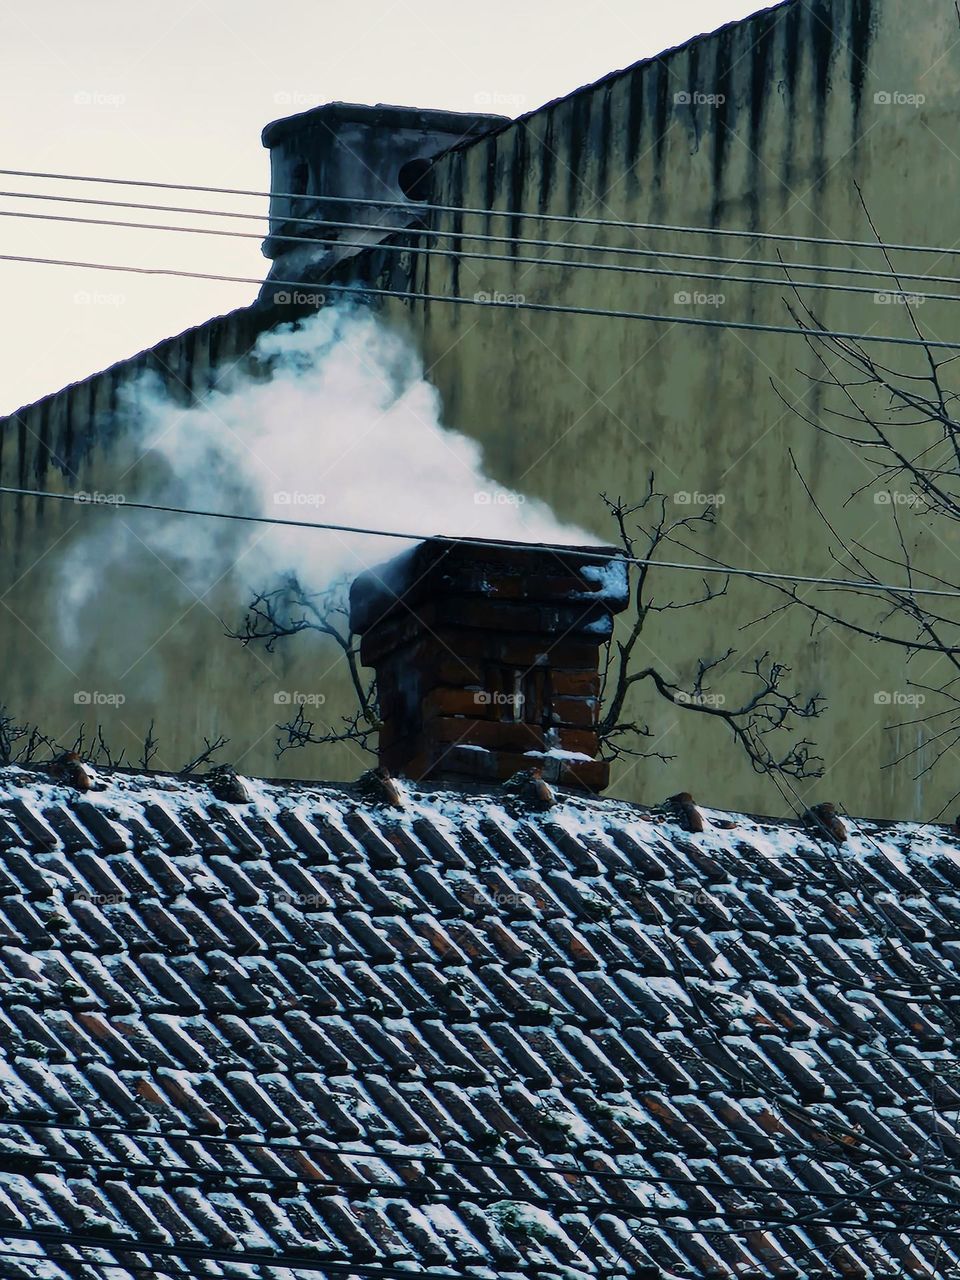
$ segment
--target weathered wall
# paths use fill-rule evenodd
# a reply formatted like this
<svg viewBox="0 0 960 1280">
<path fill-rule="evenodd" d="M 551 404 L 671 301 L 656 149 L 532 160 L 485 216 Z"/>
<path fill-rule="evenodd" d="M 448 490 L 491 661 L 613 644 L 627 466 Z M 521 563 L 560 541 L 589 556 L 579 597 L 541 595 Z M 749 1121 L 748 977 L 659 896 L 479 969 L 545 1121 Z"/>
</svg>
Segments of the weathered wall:
<svg viewBox="0 0 960 1280">
<path fill-rule="evenodd" d="M 857 183 L 884 239 L 952 246 L 960 176 L 953 142 L 960 78 L 957 14 L 951 0 L 797 0 L 603 81 L 437 163 L 431 195 L 436 203 L 870 240 Z M 819 399 L 804 374 L 816 370 L 801 338 L 433 302 L 410 314 L 452 424 L 482 441 L 495 478 L 552 502 L 560 514 L 609 537 L 598 493 L 640 498 L 652 469 L 660 490 L 723 495 L 717 530 L 695 546 L 733 565 L 836 574 L 835 542 L 811 510 L 788 454 L 844 532 L 892 549 L 889 515 L 868 490 L 844 509 L 843 502 L 870 477 L 850 448 L 831 442 L 785 408 L 778 392 L 816 415 Z M 748 659 L 767 650 L 792 667 L 798 686 L 827 695 L 828 716 L 800 730 L 817 739 L 828 764 L 824 782 L 798 792 L 836 796 L 854 811 L 929 817 L 955 790 L 955 760 L 949 756 L 937 775 L 913 781 L 914 769 L 884 770 L 882 765 L 917 742 L 918 729 L 885 730 L 917 712 L 875 703 L 876 694 L 910 691 L 902 658 L 897 651 L 856 641 L 836 628 L 810 635 L 810 618 L 799 611 L 743 631 L 740 626 L 779 602 L 767 590 L 733 584 L 727 597 L 703 609 L 652 619 L 644 661 L 656 656 L 665 670 L 689 677 L 698 656 L 715 657 L 732 645 Z M 510 252 L 507 264 L 421 255 L 405 285 L 434 294 L 522 295 L 527 301 L 789 326 L 785 287 L 550 268 L 525 262 L 543 249 L 470 243 L 461 247 Z M 781 812 L 787 803 L 766 779 L 755 777 L 720 725 L 694 714 L 674 712 L 651 697 L 637 700 L 662 750 L 677 760 L 620 763 L 613 789 L 633 798 L 689 788 L 711 801 Z M 510 219 L 446 219 L 447 229 L 776 260 L 777 244 Z M 806 292 L 825 324 L 839 329 L 910 334 L 905 310 L 864 295 Z M 877 251 L 790 244 L 779 246 L 788 261 L 884 268 Z M 931 336 L 956 338 L 955 307 L 930 302 L 921 317 Z M 725 294 L 723 306 L 676 304 L 679 290 Z M 658 579 L 660 600 L 700 588 L 673 575 Z M 956 558 L 940 537 L 925 544 L 948 577 Z M 913 255 L 912 268 L 950 274 L 952 260 Z M 881 348 L 901 368 L 922 368 L 918 354 Z M 924 95 L 922 106 L 876 100 L 875 94 Z M 696 264 L 686 269 L 758 275 L 757 269 Z M 923 660 L 912 667 L 913 677 L 936 683 L 939 673 Z M 674 101 L 683 93 L 720 96 L 722 105 Z M 684 265 L 636 257 L 638 265 Z M 572 247 L 552 255 L 586 259 Z"/>
<path fill-rule="evenodd" d="M 797 0 L 631 69 L 443 159 L 435 168 L 433 197 L 438 203 L 859 239 L 870 239 L 856 183 L 886 240 L 953 245 L 959 174 L 951 148 L 960 88 L 960 48 L 953 0 Z M 868 491 L 842 505 L 869 474 L 849 450 L 817 433 L 783 405 L 779 392 L 815 416 L 820 405 L 807 377 L 814 360 L 797 336 L 725 331 L 490 307 L 395 303 L 384 312 L 416 340 L 443 398 L 446 422 L 482 441 L 493 478 L 551 503 L 561 516 L 611 538 L 598 493 L 640 498 L 651 469 L 677 516 L 690 511 L 671 499 L 679 492 L 723 495 L 717 528 L 690 545 L 729 563 L 818 575 L 835 573 L 830 537 L 809 506 L 787 452 L 843 531 L 889 545 L 890 529 Z M 914 713 L 875 704 L 876 693 L 908 690 L 908 675 L 896 651 L 855 642 L 838 629 L 813 633 L 800 612 L 741 629 L 779 600 L 753 585 L 736 583 L 708 608 L 661 614 L 651 624 L 645 658 L 688 678 L 697 660 L 737 648 L 739 670 L 766 650 L 792 667 L 796 686 L 825 694 L 830 711 L 807 728 L 828 761 L 825 781 L 796 791 L 837 798 L 854 812 L 927 818 L 955 791 L 951 759 L 931 778 L 881 767 L 917 742 L 917 727 L 884 731 Z M 155 715 L 166 766 L 181 764 L 203 734 L 225 732 L 237 745 L 227 753 L 249 771 L 273 772 L 274 688 L 310 689 L 325 656 L 301 644 L 266 665 L 221 638 L 217 594 L 179 619 L 186 605 L 171 587 L 171 626 L 127 676 L 130 702 L 102 717 L 129 744 Z M 503 292 L 534 302 L 788 325 L 784 288 L 545 267 L 525 261 L 542 250 L 464 242 L 462 247 L 509 253 L 506 263 L 377 252 L 361 264 L 370 283 L 447 295 Z M 7 499 L 0 509 L 0 535 L 8 551 L 0 632 L 12 660 L 4 700 L 58 733 L 79 717 L 72 690 L 112 688 L 110 672 L 77 670 L 45 621 L 43 575 L 74 537 L 74 509 Z M 132 372 L 123 365 L 19 414 L 0 431 L 0 472 L 5 482 L 103 490 L 127 468 L 123 424 L 114 414 L 117 388 Z M 687 787 L 705 801 L 781 814 L 799 801 L 753 774 L 722 726 L 642 697 L 634 711 L 650 720 L 656 751 L 676 758 L 617 764 L 612 791 L 648 800 Z M 437 220 L 436 227 L 741 257 L 776 257 L 773 244 L 489 217 Z M 253 330 L 289 317 L 242 311 L 163 344 L 152 357 L 196 391 L 252 343 Z M 825 323 L 842 330 L 908 333 L 906 314 L 863 295 L 809 294 Z M 883 267 L 875 251 L 784 244 L 792 262 Z M 363 764 L 354 754 L 281 760 L 280 773 L 354 777 Z M 932 334 L 954 337 L 951 306 L 927 303 L 921 317 Z M 700 584 L 665 575 L 656 584 L 658 602 L 687 598 Z M 681 290 L 725 294 L 723 306 L 676 303 Z M 953 551 L 929 540 L 920 550 L 948 571 Z M 923 94 L 923 106 L 876 102 L 876 93 Z M 950 263 L 917 255 L 911 269 L 950 273 Z M 683 94 L 722 95 L 722 105 L 674 101 Z M 336 670 L 323 681 L 335 704 L 344 691 Z M 123 608 L 114 584 L 104 583 L 104 608 Z M 936 683 L 940 673 L 924 662 L 913 677 Z M 556 256 L 586 257 L 571 246 Z"/>
<path fill-rule="evenodd" d="M 0 502 L 0 634 L 7 660 L 0 688 L 0 704 L 61 742 L 71 742 L 82 723 L 90 736 L 100 724 L 109 747 L 135 763 L 151 719 L 159 746 L 153 767 L 178 769 L 203 746 L 204 739 L 225 735 L 231 742 L 222 755 L 250 773 L 276 773 L 275 724 L 291 716 L 291 707 L 274 704 L 277 691 L 328 694 L 330 717 L 350 708 L 344 682 L 326 673 L 337 652 L 321 644 L 284 646 L 275 656 L 245 648 L 224 636 L 225 625 L 239 625 L 248 588 L 272 584 L 247 581 L 242 564 L 231 572 L 234 552 L 227 525 L 192 519 L 186 528 L 212 552 L 207 579 L 198 584 L 188 581 L 181 563 L 156 541 L 159 517 L 151 513 L 8 496 Z M 122 494 L 128 500 L 178 500 L 155 456 L 144 452 L 136 425 L 142 376 L 154 375 L 175 407 L 187 407 L 250 368 L 250 353 L 261 331 L 294 318 L 290 308 L 248 308 L 213 320 L 16 413 L 0 424 L 0 483 L 70 493 Z M 323 762 L 323 773 L 335 778 L 356 776 L 369 762 L 348 751 Z M 76 616 L 64 617 L 73 577 L 90 574 L 90 587 Z M 129 562 L 98 573 L 98 557 L 108 551 L 112 539 L 130 548 Z M 309 774 L 317 762 L 293 754 L 282 761 L 285 776 Z M 209 506 L 229 510 L 238 504 L 213 478 Z"/>
</svg>

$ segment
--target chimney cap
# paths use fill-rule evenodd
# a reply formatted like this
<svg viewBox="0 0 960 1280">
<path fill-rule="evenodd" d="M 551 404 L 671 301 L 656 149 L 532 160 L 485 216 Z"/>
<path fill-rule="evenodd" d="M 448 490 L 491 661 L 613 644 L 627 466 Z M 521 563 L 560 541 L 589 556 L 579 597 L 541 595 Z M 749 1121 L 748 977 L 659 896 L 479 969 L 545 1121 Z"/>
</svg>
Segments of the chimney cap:
<svg viewBox="0 0 960 1280">
<path fill-rule="evenodd" d="M 401 608 L 407 611 L 426 599 L 452 594 L 509 600 L 519 604 L 528 601 L 575 607 L 582 613 L 584 605 L 599 604 L 609 615 L 623 610 L 629 602 L 629 583 L 622 549 L 613 546 L 535 543 L 526 544 L 496 539 L 461 539 L 434 535 L 400 555 L 357 576 L 350 589 L 351 628 L 361 635 Z"/>
<path fill-rule="evenodd" d="M 380 103 L 374 105 L 335 101 L 316 106 L 269 122 L 262 130 L 261 138 L 264 147 L 270 149 L 301 131 L 312 128 L 356 124 L 376 129 L 402 130 L 409 129 L 433 133 L 448 133 L 458 140 L 475 137 L 512 122 L 509 117 L 481 112 L 462 113 L 441 109 L 423 108 Z"/>
<path fill-rule="evenodd" d="M 598 652 L 613 633 L 613 616 L 630 604 L 628 564 L 620 548 L 432 537 L 355 580 L 350 593 L 351 630 L 361 638 L 359 657 L 364 666 L 376 668 L 381 720 L 378 757 L 385 768 L 412 778 L 465 777 L 494 783 L 537 765 L 549 781 L 582 790 L 600 791 L 608 784 L 609 763 L 600 759 Z"/>
</svg>

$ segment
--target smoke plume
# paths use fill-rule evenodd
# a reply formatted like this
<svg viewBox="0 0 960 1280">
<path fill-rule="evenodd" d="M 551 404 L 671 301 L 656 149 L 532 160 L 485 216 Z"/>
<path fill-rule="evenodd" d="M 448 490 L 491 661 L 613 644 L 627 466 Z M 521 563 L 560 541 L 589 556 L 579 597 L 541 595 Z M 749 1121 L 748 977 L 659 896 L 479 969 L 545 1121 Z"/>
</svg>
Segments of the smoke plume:
<svg viewBox="0 0 960 1280">
<path fill-rule="evenodd" d="M 560 523 L 545 505 L 494 483 L 485 475 L 480 445 L 442 425 L 440 400 L 409 343 L 365 310 L 338 306 L 261 336 L 249 369 L 189 408 L 178 404 L 149 376 L 132 387 L 123 406 L 124 436 L 132 441 L 136 463 L 111 481 L 122 497 L 127 481 L 135 480 L 128 497 L 182 506 L 418 533 L 493 537 L 526 541 L 593 542 L 591 536 Z M 293 572 L 307 590 L 317 590 L 396 554 L 412 544 L 386 538 L 137 512 L 120 510 L 87 517 L 90 523 L 63 560 L 58 591 L 63 622 L 72 645 L 100 644 L 107 623 L 101 608 L 104 583 L 137 606 L 127 611 L 124 632 L 132 653 L 152 641 L 171 607 L 208 608 L 228 583 L 241 608 L 251 592 Z"/>
</svg>

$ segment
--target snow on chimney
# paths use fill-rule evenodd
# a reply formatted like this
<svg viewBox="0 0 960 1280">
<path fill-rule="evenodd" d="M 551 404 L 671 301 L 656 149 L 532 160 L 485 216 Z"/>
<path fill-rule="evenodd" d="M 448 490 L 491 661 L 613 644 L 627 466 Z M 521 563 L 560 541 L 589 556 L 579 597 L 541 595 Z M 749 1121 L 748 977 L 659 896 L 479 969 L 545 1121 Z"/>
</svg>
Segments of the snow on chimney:
<svg viewBox="0 0 960 1280">
<path fill-rule="evenodd" d="M 614 614 L 626 608 L 629 598 L 627 568 L 616 548 L 460 542 L 438 536 L 356 578 L 351 589 L 351 626 L 361 638 L 360 661 L 376 670 L 381 712 L 379 763 L 394 773 L 416 779 L 502 780 L 537 765 L 546 779 L 567 787 L 596 792 L 608 785 L 609 764 L 598 759 L 599 649 L 612 633 Z"/>
</svg>

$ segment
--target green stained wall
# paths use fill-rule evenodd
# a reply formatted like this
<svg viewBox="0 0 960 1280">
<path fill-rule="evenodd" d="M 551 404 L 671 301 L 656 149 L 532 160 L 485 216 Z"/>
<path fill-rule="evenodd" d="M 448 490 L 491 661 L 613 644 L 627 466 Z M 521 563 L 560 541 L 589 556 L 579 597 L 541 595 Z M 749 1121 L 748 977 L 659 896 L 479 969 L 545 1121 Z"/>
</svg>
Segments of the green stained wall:
<svg viewBox="0 0 960 1280">
<path fill-rule="evenodd" d="M 958 13 L 947 0 L 795 0 L 603 81 L 437 163 L 433 173 L 435 203 L 870 241 L 872 237 L 856 187 L 886 241 L 954 245 L 960 164 L 954 150 L 960 76 Z M 843 505 L 871 476 L 855 449 L 819 433 L 786 407 L 783 398 L 816 419 L 823 399 L 808 378 L 818 367 L 800 337 L 526 311 L 518 308 L 430 303 L 402 309 L 443 397 L 449 423 L 482 441 L 491 473 L 603 537 L 612 534 L 597 494 L 641 498 L 652 470 L 663 493 L 720 494 L 717 528 L 687 543 L 729 564 L 834 577 L 837 543 L 808 501 L 789 454 L 840 533 L 896 554 L 890 509 L 874 502 L 875 485 Z M 457 231 L 561 239 L 571 247 L 559 250 L 460 241 L 461 248 L 507 253 L 506 263 L 420 255 L 403 285 L 434 294 L 520 295 L 528 302 L 790 326 L 786 274 L 748 265 L 757 258 L 839 266 L 886 267 L 879 252 L 495 217 L 462 219 L 447 215 L 431 225 Z M 817 741 L 828 767 L 822 783 L 794 785 L 799 796 L 832 796 L 858 813 L 929 818 L 955 791 L 955 753 L 933 775 L 914 780 L 917 768 L 883 769 L 888 760 L 918 743 L 915 710 L 882 702 L 911 692 L 910 679 L 938 686 L 946 673 L 922 656 L 905 668 L 902 652 L 855 639 L 838 627 L 815 629 L 801 610 L 742 629 L 779 602 L 769 589 L 737 583 L 708 607 L 652 616 L 640 660 L 689 679 L 698 660 L 738 649 L 740 670 L 766 651 L 793 669 L 789 684 L 827 697 L 828 714 L 799 730 Z M 652 695 L 638 697 L 634 710 L 653 729 L 655 748 L 676 760 L 625 761 L 615 766 L 613 790 L 632 798 L 655 798 L 684 787 L 713 803 L 784 812 L 788 802 L 742 758 L 725 727 L 700 715 L 672 710 Z M 744 259 L 743 265 L 686 264 L 687 269 L 777 278 L 778 286 L 545 267 L 527 260 L 548 255 L 589 261 L 577 241 Z M 886 282 L 794 268 L 794 278 L 860 284 L 867 293 L 803 291 L 827 328 L 909 336 L 905 308 L 876 301 Z M 957 581 L 955 548 L 942 528 L 931 538 L 908 513 L 908 536 L 917 539 L 920 562 Z M 928 301 L 917 313 L 930 337 L 957 340 L 957 306 Z M 693 577 L 663 573 L 654 579 L 656 602 L 683 600 L 703 589 Z M 894 266 L 951 275 L 956 259 L 935 255 L 894 255 Z M 923 372 L 922 353 L 882 348 L 877 352 L 906 372 Z M 845 599 L 842 609 L 870 628 L 880 616 L 869 604 Z M 681 270 L 681 260 L 623 256 L 603 260 Z M 750 687 L 736 678 L 713 685 L 733 703 Z M 723 302 L 678 303 L 680 291 L 723 295 Z M 943 706 L 928 693 L 926 712 Z M 676 516 L 692 509 L 670 501 Z M 677 95 L 705 95 L 691 105 Z"/>
<path fill-rule="evenodd" d="M 960 104 L 960 25 L 951 0 L 793 0 L 786 4 L 614 76 L 437 162 L 432 195 L 438 203 L 851 239 L 871 238 L 856 186 L 886 240 L 954 245 L 960 180 L 955 124 Z M 816 419 L 823 399 L 809 381 L 815 359 L 799 337 L 535 312 L 504 306 L 385 304 L 384 315 L 412 336 L 442 397 L 446 423 L 481 441 L 489 473 L 608 541 L 612 533 L 599 493 L 640 500 L 652 470 L 675 518 L 690 512 L 675 494 L 719 494 L 718 525 L 674 550 L 678 560 L 706 553 L 728 563 L 819 576 L 836 574 L 835 543 L 804 494 L 789 454 L 842 535 L 893 550 L 890 508 L 876 505 L 871 488 L 846 502 L 871 477 L 855 451 L 808 426 L 780 397 Z M 740 672 L 765 652 L 793 669 L 788 685 L 827 697 L 828 713 L 799 731 L 816 740 L 828 766 L 825 780 L 783 795 L 750 768 L 723 725 L 641 693 L 632 714 L 650 724 L 652 750 L 674 759 L 626 760 L 614 766 L 613 793 L 648 801 L 685 788 L 707 803 L 781 814 L 813 795 L 873 816 L 931 817 L 955 791 L 955 755 L 929 776 L 882 766 L 918 742 L 915 711 L 876 700 L 910 691 L 909 678 L 937 686 L 945 672 L 920 658 L 906 670 L 901 653 L 811 624 L 800 610 L 747 626 L 779 603 L 767 587 L 732 582 L 726 595 L 705 607 L 651 614 L 639 660 L 688 681 L 698 660 L 738 650 L 732 677 L 713 684 L 732 703 L 750 692 Z M 376 286 L 467 297 L 498 292 L 533 302 L 789 326 L 783 273 L 758 271 L 749 260 L 777 255 L 775 243 L 503 218 L 436 216 L 434 229 L 564 239 L 552 256 L 588 260 L 576 241 L 743 258 L 744 266 L 689 264 L 695 270 L 777 276 L 778 286 L 536 266 L 541 249 L 463 241 L 461 247 L 508 255 L 506 262 L 377 252 L 362 267 Z M 301 644 L 265 664 L 222 641 L 216 594 L 177 622 L 138 667 L 122 716 L 107 708 L 103 718 L 128 745 L 155 714 L 168 768 L 183 762 L 203 734 L 225 732 L 236 744 L 226 753 L 250 772 L 355 777 L 364 764 L 356 754 L 331 752 L 273 760 L 274 688 L 311 689 L 332 654 Z M 73 688 L 110 686 L 110 672 L 78 670 L 46 631 L 42 577 L 73 538 L 74 510 L 22 501 L 4 503 L 0 525 L 9 593 L 0 624 L 23 714 L 52 725 L 74 719 Z M 0 434 L 0 472 L 5 482 L 105 489 L 132 461 L 115 397 L 143 362 L 129 362 L 15 415 Z M 197 395 L 277 317 L 248 311 L 212 323 L 159 347 L 170 386 L 179 379 Z M 872 296 L 822 291 L 804 293 L 828 327 L 908 335 L 906 311 Z M 884 267 L 876 251 L 786 243 L 783 252 L 803 279 L 838 280 L 817 266 Z M 923 564 L 956 581 L 956 555 L 949 534 L 928 535 L 916 520 L 909 529 Z M 693 575 L 660 574 L 653 579 L 654 604 L 681 603 L 703 590 Z M 929 334 L 952 341 L 960 336 L 954 305 L 928 302 L 919 314 Z M 952 275 L 954 258 L 896 255 L 896 265 Z M 910 373 L 923 369 L 919 353 L 882 351 Z M 347 693 L 337 670 L 322 677 L 335 708 Z M 879 620 L 869 602 L 845 602 L 868 628 Z M 681 292 L 725 295 L 722 304 L 676 301 Z M 103 608 L 125 607 L 119 584 L 107 582 Z M 635 256 L 618 261 L 680 268 L 680 261 Z M 922 94 L 922 105 L 882 99 Z M 188 604 L 171 588 L 171 608 Z"/>
</svg>

